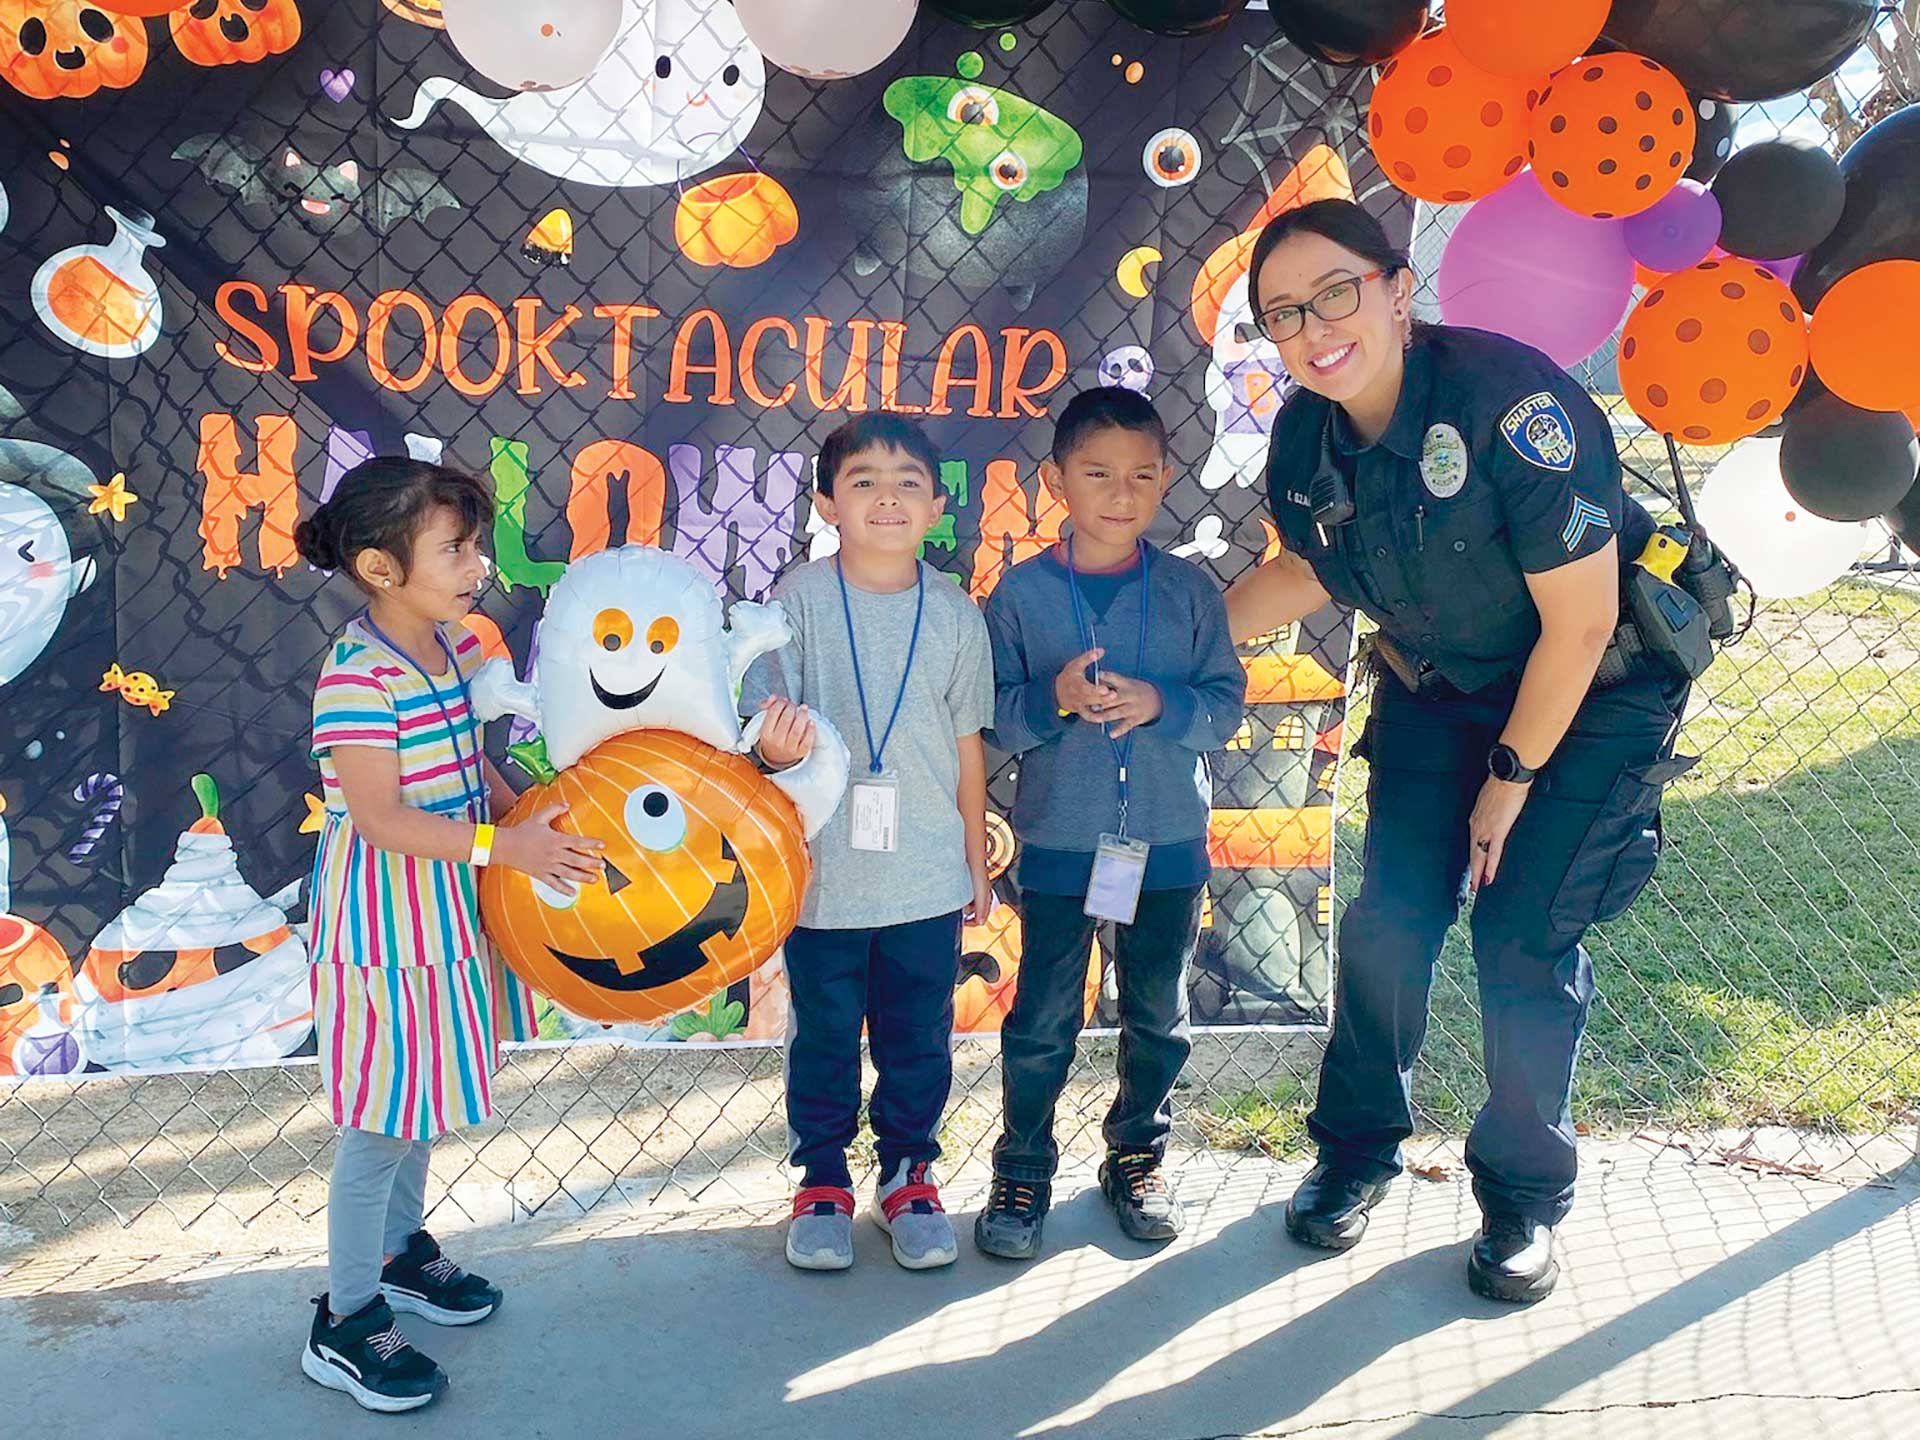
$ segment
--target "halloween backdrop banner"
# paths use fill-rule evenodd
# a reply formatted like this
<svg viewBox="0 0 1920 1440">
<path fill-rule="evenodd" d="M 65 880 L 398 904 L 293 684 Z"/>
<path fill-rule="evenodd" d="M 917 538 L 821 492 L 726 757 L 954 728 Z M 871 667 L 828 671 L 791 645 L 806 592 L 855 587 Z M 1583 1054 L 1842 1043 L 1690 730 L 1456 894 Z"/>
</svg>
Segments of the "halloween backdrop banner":
<svg viewBox="0 0 1920 1440">
<path fill-rule="evenodd" d="M 293 528 L 365 456 L 412 453 L 491 477 L 497 579 L 468 626 L 526 675 L 546 597 L 571 564 L 615 545 L 652 545 L 692 563 L 732 600 L 763 598 L 785 566 L 834 549 L 808 498 L 821 441 L 850 415 L 884 410 L 923 419 L 942 455 L 947 514 L 926 541 L 925 558 L 975 599 L 1060 536 L 1064 512 L 1037 477 L 1058 408 L 1077 389 L 1108 382 L 1147 392 L 1169 422 L 1177 476 L 1150 538 L 1227 582 L 1277 545 L 1264 516 L 1264 438 L 1292 380 L 1250 321 L 1245 269 L 1254 231 L 1283 204 L 1355 193 L 1406 238 L 1411 202 L 1382 182 L 1364 143 L 1369 72 L 1314 63 L 1254 8 L 1187 39 L 1149 34 L 1099 0 L 1070 0 L 1009 28 L 968 28 L 926 7 L 884 62 L 850 79 L 806 78 L 768 64 L 728 0 L 624 0 L 585 79 L 529 75 L 548 4 L 516 7 L 529 36 L 455 37 L 434 0 L 194 0 L 189 4 L 0 0 L 0 1077 L 264 1064 L 312 1053 L 305 933 L 321 787 L 309 754 L 312 688 L 331 639 L 362 604 L 352 585 L 297 558 Z M 1201 1025 L 1323 1025 L 1329 990 L 1333 788 L 1352 628 L 1332 611 L 1248 646 L 1249 720 L 1209 767 L 1215 873 L 1191 999 Z M 778 1041 L 786 1012 L 777 959 L 674 1016 L 613 1032 L 639 1042 Z M 1011 1001 L 1021 942 L 1014 909 L 967 933 L 955 992 L 960 1030 L 993 1033 Z M 525 720 L 495 725 L 496 755 L 518 785 L 532 779 L 507 754 L 535 737 Z M 555 1041 L 610 1033 L 546 1004 L 542 1035 Z M 996 815 L 991 862 L 1009 899 L 1014 837 Z M 1096 950 L 1086 988 L 1095 1025 L 1114 1013 Z M 995 755 L 994 806 L 1010 805 L 1013 765 Z"/>
</svg>

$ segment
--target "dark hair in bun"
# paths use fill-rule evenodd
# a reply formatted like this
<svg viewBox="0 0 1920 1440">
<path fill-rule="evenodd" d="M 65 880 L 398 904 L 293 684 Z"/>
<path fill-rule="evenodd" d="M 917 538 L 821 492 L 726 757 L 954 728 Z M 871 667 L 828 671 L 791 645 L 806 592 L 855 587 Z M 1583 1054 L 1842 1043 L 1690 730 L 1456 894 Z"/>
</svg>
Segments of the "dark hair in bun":
<svg viewBox="0 0 1920 1440">
<path fill-rule="evenodd" d="M 346 571 L 356 584 L 362 584 L 352 564 L 360 552 L 381 550 L 399 561 L 403 579 L 411 560 L 414 541 L 436 508 L 447 508 L 456 515 L 463 536 L 471 536 L 492 523 L 495 506 L 485 484 L 475 477 L 447 467 L 403 457 L 374 457 L 342 476 L 332 497 L 295 528 L 294 543 L 301 557 L 322 571 Z"/>
</svg>

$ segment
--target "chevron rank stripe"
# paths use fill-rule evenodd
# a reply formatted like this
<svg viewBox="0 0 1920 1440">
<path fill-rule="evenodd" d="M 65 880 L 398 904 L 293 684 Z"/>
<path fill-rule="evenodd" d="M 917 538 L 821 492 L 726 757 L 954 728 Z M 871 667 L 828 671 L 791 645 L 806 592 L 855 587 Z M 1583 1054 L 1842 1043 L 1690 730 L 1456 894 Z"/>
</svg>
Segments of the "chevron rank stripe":
<svg viewBox="0 0 1920 1440">
<path fill-rule="evenodd" d="M 1562 538 L 1567 552 L 1572 553 L 1578 549 L 1590 530 L 1597 529 L 1607 531 L 1611 529 L 1610 519 L 1604 508 L 1582 496 L 1574 495 L 1570 514 L 1563 531 Z"/>
</svg>

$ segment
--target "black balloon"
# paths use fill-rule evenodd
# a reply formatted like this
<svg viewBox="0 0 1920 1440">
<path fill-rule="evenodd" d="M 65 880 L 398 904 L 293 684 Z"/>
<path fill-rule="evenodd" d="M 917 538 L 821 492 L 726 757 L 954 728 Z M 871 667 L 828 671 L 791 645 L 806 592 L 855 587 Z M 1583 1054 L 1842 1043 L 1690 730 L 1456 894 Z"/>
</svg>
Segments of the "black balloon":
<svg viewBox="0 0 1920 1440">
<path fill-rule="evenodd" d="M 1615 0 L 1603 36 L 1622 48 L 1643 54 L 1665 65 L 1693 92 L 1736 101 L 1768 100 L 1799 92 L 1833 72 L 1864 42 L 1880 11 L 1880 0 Z"/>
<path fill-rule="evenodd" d="M 1813 250 L 1792 285 L 1804 308 L 1811 312 L 1837 279 L 1868 263 L 1890 259 L 1920 259 L 1920 105 L 1911 105 L 1885 118 L 1863 135 L 1842 157 L 1839 168 L 1846 184 L 1846 206 L 1839 222 L 1827 239 Z"/>
<path fill-rule="evenodd" d="M 1847 202 L 1847 184 L 1837 163 L 1824 149 L 1802 140 L 1784 139 L 1749 145 L 1729 158 L 1711 187 L 1724 217 L 1719 244 L 1734 255 L 1757 260 L 1778 260 L 1808 252 L 1832 233 Z"/>
<path fill-rule="evenodd" d="M 1696 125 L 1696 137 L 1692 160 L 1684 173 L 1685 177 L 1709 185 L 1732 154 L 1734 134 L 1738 119 L 1738 110 L 1730 103 L 1710 97 L 1692 96 Z"/>
<path fill-rule="evenodd" d="M 1824 392 L 1789 413 L 1782 433 L 1781 472 L 1788 492 L 1810 512 L 1834 521 L 1851 522 L 1869 519 L 1893 508 L 1911 491 L 1920 472 L 1920 439 L 1902 413 L 1862 410 Z"/>
<path fill-rule="evenodd" d="M 1280 29 L 1293 44 L 1321 62 L 1348 67 L 1381 63 L 1417 38 L 1427 22 L 1428 0 L 1270 0 L 1272 13 Z"/>
<path fill-rule="evenodd" d="M 1920 554 L 1920 483 L 1916 483 L 1905 499 L 1886 513 L 1883 517 L 1884 521 L 1902 543 L 1911 551 Z"/>
<path fill-rule="evenodd" d="M 1180 37 L 1198 35 L 1219 29 L 1246 6 L 1248 0 L 1107 0 L 1111 7 L 1134 24 L 1158 34 Z"/>
<path fill-rule="evenodd" d="M 946 17 L 975 28 L 992 28 L 1019 23 L 1033 17 L 1050 6 L 1054 0 L 925 0 L 929 7 Z"/>
</svg>

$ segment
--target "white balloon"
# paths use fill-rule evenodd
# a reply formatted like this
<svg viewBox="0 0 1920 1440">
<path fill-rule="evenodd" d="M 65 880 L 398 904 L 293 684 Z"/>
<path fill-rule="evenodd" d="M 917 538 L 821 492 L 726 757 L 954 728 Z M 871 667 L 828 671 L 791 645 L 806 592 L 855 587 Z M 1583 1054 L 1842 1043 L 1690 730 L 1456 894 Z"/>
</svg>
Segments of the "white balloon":
<svg viewBox="0 0 1920 1440">
<path fill-rule="evenodd" d="M 917 16 L 918 0 L 735 0 L 735 11 L 748 36 L 770 62 L 791 73 L 816 80 L 844 79 L 861 74 L 884 62 L 904 40 Z"/>
<path fill-rule="evenodd" d="M 1711 540 L 1732 560 L 1762 598 L 1789 599 L 1820 590 L 1844 574 L 1866 547 L 1877 539 L 1877 529 L 1869 523 L 1839 523 L 1815 516 L 1788 493 L 1780 474 L 1781 441 L 1777 439 L 1749 439 L 1735 446 L 1715 467 L 1697 501 L 1698 518 Z"/>
<path fill-rule="evenodd" d="M 614 45 L 624 18 L 625 0 L 444 0 L 442 12 L 448 37 L 468 64 L 489 79 L 514 91 L 550 91 L 578 83 L 595 70 Z"/>
</svg>

